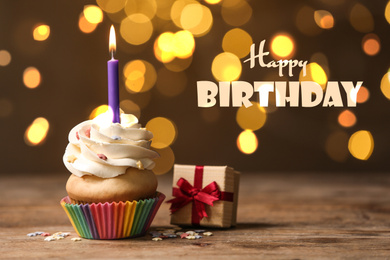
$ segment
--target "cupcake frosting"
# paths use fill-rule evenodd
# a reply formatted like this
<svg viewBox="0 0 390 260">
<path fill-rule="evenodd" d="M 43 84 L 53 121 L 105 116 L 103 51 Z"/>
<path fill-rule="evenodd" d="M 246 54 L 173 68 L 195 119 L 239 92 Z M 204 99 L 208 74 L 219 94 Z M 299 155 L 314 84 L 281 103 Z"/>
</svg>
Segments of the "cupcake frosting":
<svg viewBox="0 0 390 260">
<path fill-rule="evenodd" d="M 109 119 L 109 113 L 99 115 L 95 119 L 82 122 L 73 128 L 68 135 L 69 143 L 66 149 L 63 157 L 63 161 L 68 170 L 76 176 L 93 175 L 103 178 L 111 178 L 125 173 L 127 168 L 132 167 L 140 169 L 151 169 L 155 166 L 153 159 L 159 157 L 158 153 L 150 149 L 150 145 L 153 134 L 140 126 L 136 117 L 130 114 L 121 114 L 121 123 L 112 123 Z"/>
</svg>

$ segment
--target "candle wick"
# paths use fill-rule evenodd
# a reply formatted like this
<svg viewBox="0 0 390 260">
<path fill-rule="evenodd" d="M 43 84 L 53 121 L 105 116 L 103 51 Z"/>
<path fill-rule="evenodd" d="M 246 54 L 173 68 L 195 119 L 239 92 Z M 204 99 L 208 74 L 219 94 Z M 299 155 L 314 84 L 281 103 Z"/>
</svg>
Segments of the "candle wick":
<svg viewBox="0 0 390 260">
<path fill-rule="evenodd" d="M 111 59 L 114 59 L 114 52 L 115 51 L 111 50 Z"/>
</svg>

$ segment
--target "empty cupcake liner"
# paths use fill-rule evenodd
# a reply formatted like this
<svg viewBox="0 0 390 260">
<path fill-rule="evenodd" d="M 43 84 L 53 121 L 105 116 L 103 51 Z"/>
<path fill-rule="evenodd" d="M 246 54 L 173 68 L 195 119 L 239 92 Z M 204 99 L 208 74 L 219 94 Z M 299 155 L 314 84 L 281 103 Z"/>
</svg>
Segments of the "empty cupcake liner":
<svg viewBox="0 0 390 260">
<path fill-rule="evenodd" d="M 72 225 L 79 236 L 88 239 L 116 239 L 137 237 L 145 235 L 151 224 L 160 206 L 165 198 L 164 194 L 157 192 L 155 198 L 136 201 L 116 202 L 108 203 L 76 204 L 72 204 L 68 196 L 63 198 L 60 203 L 68 216 Z"/>
</svg>

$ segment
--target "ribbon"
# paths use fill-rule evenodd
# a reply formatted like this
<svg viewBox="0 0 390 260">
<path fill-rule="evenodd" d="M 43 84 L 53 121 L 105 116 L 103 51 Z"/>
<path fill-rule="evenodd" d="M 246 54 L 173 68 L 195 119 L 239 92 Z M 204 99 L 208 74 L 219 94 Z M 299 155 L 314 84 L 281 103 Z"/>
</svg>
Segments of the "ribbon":
<svg viewBox="0 0 390 260">
<path fill-rule="evenodd" d="M 217 183 L 214 181 L 202 188 L 204 166 L 196 166 L 195 170 L 194 183 L 193 187 L 185 178 L 180 178 L 177 183 L 178 188 L 173 187 L 173 195 L 175 198 L 166 202 L 171 204 L 170 210 L 172 214 L 192 201 L 192 221 L 191 219 L 193 225 L 198 225 L 203 218 L 208 216 L 205 209 L 205 204 L 212 206 L 214 201 L 222 200 L 225 201 L 233 201 L 233 193 L 229 192 L 221 192 L 218 187 Z"/>
</svg>

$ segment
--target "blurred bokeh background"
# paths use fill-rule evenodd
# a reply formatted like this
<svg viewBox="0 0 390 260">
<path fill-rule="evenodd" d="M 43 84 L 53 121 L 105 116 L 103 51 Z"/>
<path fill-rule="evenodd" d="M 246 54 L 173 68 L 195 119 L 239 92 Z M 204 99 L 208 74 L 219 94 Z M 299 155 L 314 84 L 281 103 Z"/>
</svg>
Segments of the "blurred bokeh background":
<svg viewBox="0 0 390 260">
<path fill-rule="evenodd" d="M 174 163 L 216 165 L 229 165 L 241 171 L 321 171 L 325 172 L 388 171 L 390 151 L 390 75 L 390 4 L 386 1 L 315 0 L 309 1 L 267 0 L 180 0 L 10 1 L 0 0 L 0 141 L 1 145 L 0 170 L 3 174 L 25 172 L 66 172 L 62 160 L 69 130 L 80 122 L 107 110 L 107 83 L 108 37 L 110 24 L 114 24 L 117 35 L 117 51 L 115 56 L 120 62 L 120 93 L 121 107 L 125 112 L 135 114 L 155 135 L 152 145 L 162 156 L 157 161 L 156 174 L 163 174 L 170 171 Z M 198 80 L 221 81 L 273 81 L 312 80 L 325 87 L 327 81 L 364 81 L 355 108 L 302 108 L 276 108 L 271 95 L 270 107 L 262 108 L 258 106 L 258 95 L 251 99 L 255 104 L 249 108 L 219 107 L 197 108 L 196 84 Z M 242 61 L 247 58 L 251 43 L 257 44 L 266 39 L 266 50 L 272 52 L 268 60 L 293 59 L 310 61 L 305 79 L 297 69 L 292 77 L 279 77 L 276 69 L 252 68 Z"/>
</svg>

